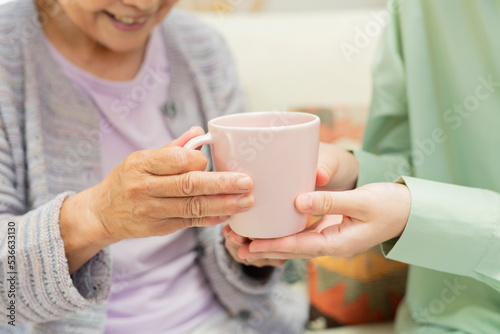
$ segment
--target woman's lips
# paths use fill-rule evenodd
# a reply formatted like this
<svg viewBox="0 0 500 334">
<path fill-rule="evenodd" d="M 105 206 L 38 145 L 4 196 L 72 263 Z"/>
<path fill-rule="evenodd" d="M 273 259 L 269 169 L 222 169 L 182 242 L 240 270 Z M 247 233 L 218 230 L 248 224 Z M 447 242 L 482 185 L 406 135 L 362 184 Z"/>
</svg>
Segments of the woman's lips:
<svg viewBox="0 0 500 334">
<path fill-rule="evenodd" d="M 117 14 L 113 14 L 105 11 L 104 13 L 109 17 L 113 25 L 118 29 L 122 31 L 135 31 L 141 29 L 146 23 L 150 17 L 150 16 L 145 15 L 137 17 L 126 16 L 122 16 Z"/>
</svg>

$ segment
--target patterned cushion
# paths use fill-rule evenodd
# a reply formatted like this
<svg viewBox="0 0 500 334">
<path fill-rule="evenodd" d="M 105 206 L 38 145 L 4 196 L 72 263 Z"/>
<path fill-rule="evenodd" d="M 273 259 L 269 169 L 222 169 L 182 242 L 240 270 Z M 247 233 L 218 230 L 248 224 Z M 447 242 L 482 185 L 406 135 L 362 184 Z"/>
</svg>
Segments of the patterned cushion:
<svg viewBox="0 0 500 334">
<path fill-rule="evenodd" d="M 308 291 L 311 302 L 310 320 L 309 327 L 313 329 L 318 329 L 388 320 L 393 319 L 396 309 L 404 294 L 406 282 L 407 265 L 384 258 L 378 246 L 348 259 L 325 257 L 308 260 L 304 271 L 308 274 Z M 335 143 L 347 149 L 360 148 L 368 109 L 366 106 L 351 106 L 344 105 L 333 108 L 320 108 L 316 107 L 300 108 L 296 110 L 317 114 L 321 120 L 321 141 Z M 304 262 L 295 261 L 288 265 L 287 276 L 290 281 L 292 276 L 296 278 L 300 276 L 300 268 L 304 268 Z M 322 218 L 311 216 L 309 222 L 311 224 Z"/>
</svg>

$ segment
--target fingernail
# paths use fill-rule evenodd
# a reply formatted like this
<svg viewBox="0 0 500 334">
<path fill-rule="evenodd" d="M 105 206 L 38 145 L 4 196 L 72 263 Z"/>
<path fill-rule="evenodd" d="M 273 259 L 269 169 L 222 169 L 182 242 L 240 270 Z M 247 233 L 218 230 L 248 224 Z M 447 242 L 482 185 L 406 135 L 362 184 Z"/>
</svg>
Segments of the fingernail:
<svg viewBox="0 0 500 334">
<path fill-rule="evenodd" d="M 254 199 L 252 195 L 247 195 L 240 197 L 240 199 L 238 200 L 238 204 L 241 208 L 245 208 L 253 206 L 254 202 Z"/>
<path fill-rule="evenodd" d="M 258 251 L 257 250 L 255 245 L 252 241 L 249 245 L 248 249 L 250 253 L 254 253 Z"/>
<path fill-rule="evenodd" d="M 250 177 L 246 176 L 239 178 L 236 183 L 239 189 L 244 190 L 250 190 L 252 186 L 252 181 Z"/>
<path fill-rule="evenodd" d="M 236 244 L 241 245 L 242 245 L 243 241 L 239 238 L 237 237 L 233 237 L 231 238 L 230 236 L 231 241 Z"/>
<path fill-rule="evenodd" d="M 300 210 L 306 211 L 310 210 L 312 207 L 312 197 L 309 195 L 301 195 L 298 197 L 297 204 Z"/>
</svg>

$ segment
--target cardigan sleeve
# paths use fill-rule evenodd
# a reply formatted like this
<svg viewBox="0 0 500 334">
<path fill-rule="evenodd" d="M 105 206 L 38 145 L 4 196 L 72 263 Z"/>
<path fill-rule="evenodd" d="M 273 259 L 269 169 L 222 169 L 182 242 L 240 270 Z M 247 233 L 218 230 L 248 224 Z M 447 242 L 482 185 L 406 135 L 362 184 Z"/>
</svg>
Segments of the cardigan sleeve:
<svg viewBox="0 0 500 334">
<path fill-rule="evenodd" d="M 63 241 L 60 234 L 59 225 L 60 209 L 64 200 L 73 194 L 69 192 L 61 193 L 37 208 L 27 209 L 24 180 L 22 169 L 16 161 L 22 161 L 18 155 L 23 153 L 13 149 L 7 133 L 8 125 L 14 126 L 3 117 L 0 120 L 0 287 L 0 324 L 5 324 L 14 319 L 16 325 L 31 322 L 46 322 L 62 318 L 70 314 L 106 302 L 110 286 L 110 261 L 108 251 L 103 249 L 70 277 Z M 14 159 L 14 154 L 19 159 Z"/>
</svg>

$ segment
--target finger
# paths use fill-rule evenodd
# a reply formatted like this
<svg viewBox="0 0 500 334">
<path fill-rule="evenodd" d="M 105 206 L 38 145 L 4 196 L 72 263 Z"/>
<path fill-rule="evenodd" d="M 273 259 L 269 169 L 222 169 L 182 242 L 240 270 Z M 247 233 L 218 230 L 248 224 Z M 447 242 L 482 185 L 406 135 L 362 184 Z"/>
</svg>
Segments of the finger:
<svg viewBox="0 0 500 334">
<path fill-rule="evenodd" d="M 233 231 L 230 225 L 231 224 L 227 224 L 227 227 L 228 231 L 233 233 L 238 236 L 240 236 L 240 237 L 245 239 L 247 241 L 253 240 L 253 238 L 249 238 L 247 237 L 241 236 L 237 233 Z"/>
<path fill-rule="evenodd" d="M 240 246 L 244 244 L 245 243 L 249 242 L 249 239 L 245 237 L 243 237 L 237 234 L 233 231 L 232 230 L 229 234 L 229 238 L 233 243 L 238 245 Z"/>
<path fill-rule="evenodd" d="M 252 180 L 247 174 L 232 172 L 207 172 L 193 171 L 191 172 L 168 176 L 169 177 L 150 176 L 145 180 L 141 180 L 139 187 L 142 185 L 147 188 L 147 195 L 154 197 L 187 197 L 205 195 L 230 194 L 242 194 L 250 192 L 253 186 Z"/>
<path fill-rule="evenodd" d="M 223 228 L 223 233 L 227 240 L 228 239 L 234 244 L 240 246 L 244 244 L 248 244 L 251 239 L 239 235 L 232 230 L 229 224 L 226 224 Z"/>
<path fill-rule="evenodd" d="M 225 238 L 226 245 L 229 245 L 232 249 L 236 251 L 244 244 L 248 242 L 249 241 L 229 230 L 223 228 L 223 231 Z"/>
<path fill-rule="evenodd" d="M 317 215 L 326 215 L 335 214 L 356 217 L 360 214 L 360 211 L 363 207 L 363 194 L 354 190 L 352 191 L 330 192 L 313 192 L 299 195 L 296 199 L 296 206 L 299 211 L 310 214 Z"/>
<path fill-rule="evenodd" d="M 229 232 L 230 234 L 231 230 L 229 226 L 229 224 L 225 224 L 222 229 L 222 232 L 226 239 L 229 237 Z"/>
<path fill-rule="evenodd" d="M 267 257 L 263 254 L 272 254 L 270 253 L 251 253 L 248 248 L 250 244 L 244 244 L 239 248 L 238 253 L 238 257 L 245 261 L 246 261 L 252 265 L 263 265 L 280 266 L 284 264 L 290 255 L 286 255 L 289 253 L 272 253 L 274 255 L 271 257 Z M 281 256 L 278 254 L 284 254 Z"/>
<path fill-rule="evenodd" d="M 327 184 L 331 177 L 328 173 L 323 166 L 318 166 L 316 173 L 316 185 L 322 187 L 320 186 L 324 186 Z"/>
<path fill-rule="evenodd" d="M 318 166 L 316 182 L 317 186 L 322 186 L 326 185 L 336 172 L 338 168 L 338 157 L 337 152 L 338 148 L 332 144 L 320 143 L 320 146 L 318 160 Z"/>
<path fill-rule="evenodd" d="M 224 216 L 246 211 L 250 209 L 254 203 L 254 197 L 250 194 L 245 195 L 224 195 L 202 196 L 175 198 L 158 198 L 147 202 L 135 210 L 135 213 L 139 215 L 151 215 L 161 219 L 168 218 L 200 218 L 210 216 Z"/>
<path fill-rule="evenodd" d="M 171 218 L 159 220 L 157 224 L 150 228 L 152 229 L 148 232 L 148 236 L 162 236 L 171 234 L 179 230 L 196 226 L 199 227 L 215 226 L 222 223 L 226 222 L 229 218 L 229 216 L 211 216 L 213 217 L 193 218 Z"/>
<path fill-rule="evenodd" d="M 201 127 L 197 126 L 193 126 L 179 137 L 163 147 L 164 148 L 177 146 L 178 147 L 184 147 L 185 144 L 191 139 L 205 134 L 204 130 Z"/>
<path fill-rule="evenodd" d="M 225 246 L 227 250 L 236 261 L 247 266 L 251 265 L 252 264 L 248 261 L 243 259 L 238 256 L 238 250 L 239 250 L 241 246 L 233 243 L 227 237 L 225 240 Z"/>
<path fill-rule="evenodd" d="M 279 252 L 270 252 L 266 253 L 251 253 L 242 259 L 249 262 L 252 266 L 255 263 L 261 263 L 265 261 L 265 263 L 274 263 L 275 266 L 283 264 L 286 260 L 295 259 L 306 259 L 315 257 L 314 255 Z"/>
<path fill-rule="evenodd" d="M 329 247 L 330 249 L 329 241 L 324 234 L 311 231 L 306 231 L 297 234 L 281 238 L 269 239 L 261 239 L 252 241 L 249 245 L 248 249 L 250 253 L 288 253 L 293 254 L 288 258 L 305 258 L 325 255 L 329 254 Z"/>
<path fill-rule="evenodd" d="M 276 267 L 282 266 L 286 261 L 287 260 L 275 259 L 263 259 L 259 260 L 243 260 L 249 264 L 246 265 L 248 265 L 261 268 L 269 266 Z"/>
<path fill-rule="evenodd" d="M 200 151 L 194 150 L 189 150 L 178 147 L 166 147 L 155 150 L 146 150 L 134 152 L 125 161 L 126 168 L 138 170 L 145 173 L 159 176 L 170 175 L 174 175 L 191 171 L 203 171 L 206 169 L 207 161 L 206 157 Z"/>
<path fill-rule="evenodd" d="M 226 237 L 225 242 L 225 246 L 228 251 L 235 259 L 239 260 L 239 258 L 237 258 L 237 253 L 239 246 L 234 244 L 228 239 Z"/>
</svg>

